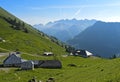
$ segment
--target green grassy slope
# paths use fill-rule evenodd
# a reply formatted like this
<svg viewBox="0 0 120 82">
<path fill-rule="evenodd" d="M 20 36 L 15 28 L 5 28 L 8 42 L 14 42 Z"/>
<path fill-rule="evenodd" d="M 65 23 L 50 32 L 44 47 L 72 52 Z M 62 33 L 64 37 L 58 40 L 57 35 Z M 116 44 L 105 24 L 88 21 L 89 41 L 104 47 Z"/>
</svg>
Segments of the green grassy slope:
<svg viewBox="0 0 120 82">
<path fill-rule="evenodd" d="M 63 67 L 62 69 L 47 69 L 37 68 L 34 70 L 23 71 L 17 70 L 20 68 L 0 68 L 0 82 L 26 82 L 34 76 L 39 80 L 42 80 L 42 82 L 46 82 L 46 80 L 50 77 L 54 77 L 56 82 L 120 82 L 120 71 L 119 73 L 120 67 L 120 58 L 108 60 L 109 59 L 94 58 L 96 57 L 86 58 L 76 57 L 70 56 L 66 57 L 58 56 L 59 60 L 61 60 Z M 16 21 L 19 22 L 20 20 L 7 12 L 0 8 L 0 38 L 4 39 L 7 42 L 1 42 L 0 40 L 0 52 L 11 51 L 18 49 L 23 52 L 29 53 L 33 53 L 32 55 L 30 54 L 22 54 L 21 56 L 23 59 L 34 60 L 53 59 L 53 57 L 45 57 L 38 55 L 33 55 L 36 54 L 42 54 L 44 50 L 49 51 L 51 51 L 51 48 L 49 47 L 52 47 L 52 50 L 55 54 L 66 54 L 65 49 L 57 45 L 56 43 L 52 42 L 51 41 L 49 37 L 41 35 L 41 32 L 39 32 L 31 27 L 30 25 L 26 24 L 25 23 L 25 28 L 29 29 L 28 30 L 28 33 L 27 33 L 22 30 L 16 30 L 12 28 L 11 29 L 11 24 L 6 21 L 5 19 L 1 18 L 1 16 L 4 17 L 11 17 L 11 19 L 15 19 L 16 18 Z M 4 62 L 3 61 L 7 56 L 0 56 L 0 63 Z M 71 67 L 67 65 L 69 64 L 74 64 L 77 66 L 75 67 Z"/>
<path fill-rule="evenodd" d="M 56 54 L 65 54 L 65 49 L 56 44 L 57 43 L 52 42 L 50 38 L 41 32 L 40 32 L 33 28 L 29 25 L 25 23 L 23 24 L 25 24 L 24 27 L 25 28 L 27 29 L 28 33 L 27 33 L 23 31 L 25 29 L 20 30 L 22 29 L 18 30 L 14 29 L 11 27 L 13 25 L 4 19 L 7 19 L 16 20 L 16 23 L 22 23 L 24 22 L 20 20 L 6 11 L 1 8 L 0 9 L 0 38 L 4 39 L 7 42 L 0 42 L 0 49 L 1 53 L 3 51 L 13 51 L 17 49 L 18 49 L 23 52 L 38 54 L 42 54 L 45 51 L 51 51 L 51 47 L 52 47 L 52 51 Z"/>
<path fill-rule="evenodd" d="M 112 60 L 97 58 L 85 58 L 69 56 L 70 57 L 61 57 L 60 60 L 62 61 L 63 67 L 62 69 L 48 69 L 36 68 L 35 70 L 21 71 L 17 71 L 18 68 L 11 68 L 7 69 L 7 68 L 3 70 L 4 69 L 0 69 L 0 82 L 10 82 L 8 81 L 15 82 L 26 82 L 30 79 L 35 76 L 37 79 L 38 80 L 42 80 L 42 82 L 46 82 L 46 80 L 50 77 L 54 77 L 56 81 L 57 82 L 120 82 L 120 71 L 119 73 L 120 68 L 119 63 L 120 65 L 120 59 L 110 59 Z M 42 59 L 50 59 L 47 57 L 37 57 L 28 55 L 24 55 L 21 57 L 29 59 L 31 58 L 39 60 Z M 71 67 L 67 65 L 69 64 L 74 64 L 77 66 L 75 67 Z"/>
</svg>

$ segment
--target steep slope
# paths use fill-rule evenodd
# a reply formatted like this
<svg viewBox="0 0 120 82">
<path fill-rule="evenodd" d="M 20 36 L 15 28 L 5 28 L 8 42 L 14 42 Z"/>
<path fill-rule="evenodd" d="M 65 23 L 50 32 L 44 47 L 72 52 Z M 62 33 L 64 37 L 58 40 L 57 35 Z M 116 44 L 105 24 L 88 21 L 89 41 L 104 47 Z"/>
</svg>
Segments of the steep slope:
<svg viewBox="0 0 120 82">
<path fill-rule="evenodd" d="M 31 26 L 25 23 L 19 19 L 9 13 L 0 7 L 0 40 L 1 38 L 0 43 L 0 51 L 5 51 L 9 50 L 11 51 L 20 50 L 20 51 L 28 53 L 41 54 L 45 51 L 52 51 L 56 54 L 63 54 L 65 53 L 65 49 L 60 46 L 54 42 L 50 41 L 53 39 L 51 38 L 45 34 L 35 29 Z"/>
<path fill-rule="evenodd" d="M 110 22 L 106 23 L 107 22 L 100 22 L 100 21 L 96 23 L 95 24 L 84 31 L 78 35 L 73 39 L 68 41 L 68 43 L 72 45 L 77 48 L 86 49 L 94 53 L 95 54 L 96 54 L 103 57 L 112 57 L 114 55 L 119 56 L 120 54 L 120 23 L 117 23 L 113 22 L 115 23 Z"/>
<path fill-rule="evenodd" d="M 72 38 L 81 32 L 89 26 L 93 25 L 96 21 L 97 20 L 86 20 L 88 19 L 82 20 L 78 20 L 74 19 L 70 20 L 65 19 L 67 20 L 59 20 L 54 22 L 50 22 L 45 25 L 40 24 L 38 25 L 34 25 L 34 27 L 44 32 L 44 33 L 48 33 L 47 34 L 55 37 L 64 42 L 65 42 L 70 39 Z"/>
</svg>

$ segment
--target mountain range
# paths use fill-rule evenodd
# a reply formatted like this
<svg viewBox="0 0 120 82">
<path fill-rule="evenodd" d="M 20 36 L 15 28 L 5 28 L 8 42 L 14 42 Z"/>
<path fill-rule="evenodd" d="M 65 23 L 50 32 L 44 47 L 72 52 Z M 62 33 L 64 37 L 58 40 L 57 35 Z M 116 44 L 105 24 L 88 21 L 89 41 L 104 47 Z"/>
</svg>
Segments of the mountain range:
<svg viewBox="0 0 120 82">
<path fill-rule="evenodd" d="M 118 22 L 105 22 L 99 21 L 97 22 L 92 26 L 88 28 L 76 36 L 72 39 L 67 42 L 69 44 L 73 46 L 78 49 L 78 48 L 83 49 L 85 49 L 95 54 L 96 55 L 98 55 L 102 57 L 113 57 L 114 55 L 119 56 L 120 54 L 120 23 Z"/>
<path fill-rule="evenodd" d="M 73 37 L 77 35 L 88 27 L 92 25 L 97 21 L 95 20 L 90 20 L 84 19 L 86 20 L 78 20 L 74 19 L 70 20 L 66 19 L 67 20 L 59 20 L 54 22 L 50 22 L 45 25 L 39 24 L 33 25 L 33 27 L 37 28 L 37 29 L 42 31 L 43 32 L 47 34 L 55 37 L 64 42 L 66 42 L 68 40 L 73 38 Z"/>
<path fill-rule="evenodd" d="M 118 22 L 105 22 L 93 20 L 86 20 L 88 19 L 82 20 L 78 20 L 74 19 L 70 20 L 61 20 L 53 22 L 50 22 L 45 25 L 40 24 L 38 25 L 34 25 L 35 28 L 16 17 L 0 7 L 0 52 L 11 51 L 19 50 L 23 52 L 35 54 L 41 54 L 45 51 L 52 51 L 56 54 L 65 54 L 66 49 L 65 48 L 66 45 L 62 43 L 58 40 L 59 39 L 62 41 L 66 42 L 67 44 L 71 45 L 77 49 L 85 49 L 91 52 L 96 55 L 109 58 L 115 56 L 119 57 L 120 53 L 120 23 Z M 41 29 L 41 31 L 39 30 L 37 29 Z M 48 35 L 44 34 L 47 33 Z M 55 37 L 59 38 L 57 39 Z M 50 35 L 52 36 L 47 36 Z"/>
</svg>

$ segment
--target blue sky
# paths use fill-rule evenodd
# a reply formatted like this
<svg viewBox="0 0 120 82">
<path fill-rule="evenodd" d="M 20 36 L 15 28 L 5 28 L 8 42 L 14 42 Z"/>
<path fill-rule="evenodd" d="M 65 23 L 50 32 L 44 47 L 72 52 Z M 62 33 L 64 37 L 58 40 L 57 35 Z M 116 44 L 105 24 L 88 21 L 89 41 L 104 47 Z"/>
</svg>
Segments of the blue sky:
<svg viewBox="0 0 120 82">
<path fill-rule="evenodd" d="M 81 19 L 95 19 L 105 21 L 120 22 L 120 0 L 0 0 L 0 6 L 2 7 L 11 13 L 28 23 L 32 25 L 35 24 L 43 23 L 44 24 L 50 21 L 60 20 L 61 19 L 74 19 L 72 18 Z"/>
</svg>

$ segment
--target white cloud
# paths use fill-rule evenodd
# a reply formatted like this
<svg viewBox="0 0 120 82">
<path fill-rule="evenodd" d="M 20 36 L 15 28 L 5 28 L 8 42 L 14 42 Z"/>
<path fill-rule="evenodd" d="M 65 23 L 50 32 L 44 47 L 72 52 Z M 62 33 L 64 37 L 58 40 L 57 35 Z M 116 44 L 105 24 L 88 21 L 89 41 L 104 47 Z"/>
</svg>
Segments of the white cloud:
<svg viewBox="0 0 120 82">
<path fill-rule="evenodd" d="M 75 13 L 72 17 L 72 19 L 76 17 L 76 16 L 80 14 L 81 10 L 80 8 L 79 11 L 78 9 L 76 13 L 75 11 Z"/>
</svg>

